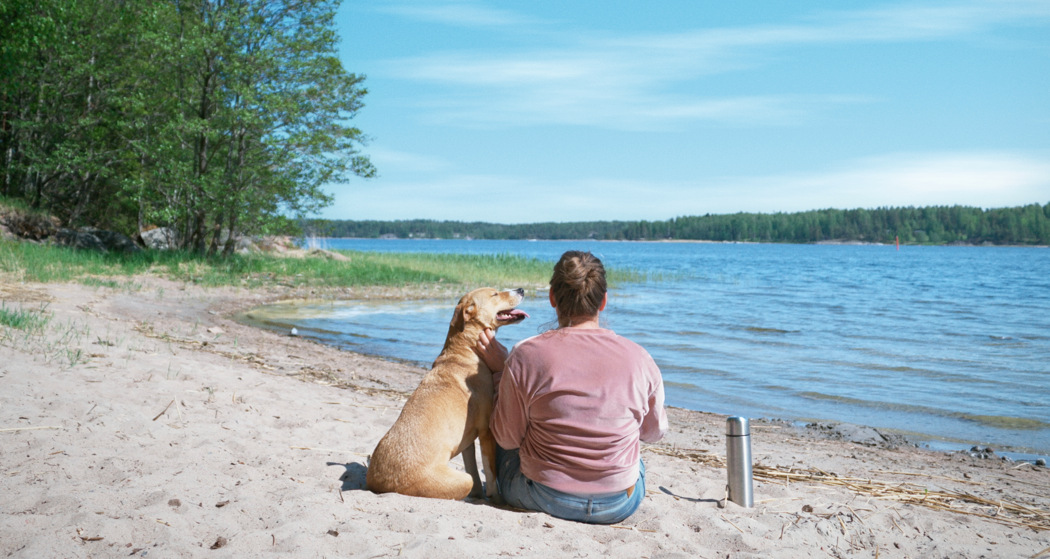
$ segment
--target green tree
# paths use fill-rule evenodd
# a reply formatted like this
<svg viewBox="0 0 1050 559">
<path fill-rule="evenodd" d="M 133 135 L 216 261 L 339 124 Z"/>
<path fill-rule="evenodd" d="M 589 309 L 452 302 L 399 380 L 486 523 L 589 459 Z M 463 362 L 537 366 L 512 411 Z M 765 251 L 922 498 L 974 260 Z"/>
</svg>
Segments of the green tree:
<svg viewBox="0 0 1050 559">
<path fill-rule="evenodd" d="M 71 225 L 109 225 L 132 232 L 150 224 L 174 227 L 184 247 L 213 252 L 233 250 L 233 233 L 249 234 L 294 224 L 294 216 L 312 213 L 331 201 L 322 186 L 344 183 L 354 176 L 372 177 L 376 170 L 359 150 L 366 138 L 351 123 L 366 93 L 360 77 L 344 71 L 336 55 L 337 36 L 332 25 L 338 2 L 331 0 L 86 0 L 82 2 L 5 0 L 0 7 L 0 143 L 3 153 L 0 193 L 27 199 L 32 206 L 47 209 Z"/>
</svg>

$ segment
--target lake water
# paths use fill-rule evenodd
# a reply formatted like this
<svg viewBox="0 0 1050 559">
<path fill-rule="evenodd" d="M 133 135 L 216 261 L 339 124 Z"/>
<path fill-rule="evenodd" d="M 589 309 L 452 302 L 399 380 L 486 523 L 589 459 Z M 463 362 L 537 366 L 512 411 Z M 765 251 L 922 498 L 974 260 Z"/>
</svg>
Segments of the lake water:
<svg viewBox="0 0 1050 559">
<path fill-rule="evenodd" d="M 1050 455 L 1050 250 L 1040 248 L 873 246 L 547 241 L 328 240 L 326 248 L 399 252 L 514 254 L 555 262 L 566 249 L 590 250 L 610 268 L 629 268 L 659 274 L 660 280 L 614 286 L 603 318 L 606 326 L 648 348 L 663 372 L 669 405 L 723 414 L 805 421 L 832 420 L 897 430 L 947 450 L 984 444 L 1021 455 Z M 269 308 L 269 320 L 350 350 L 429 365 L 440 351 L 455 300 L 418 302 L 344 302 Z M 550 327 L 555 318 L 544 293 L 529 298 L 521 307 L 533 316 L 526 323 L 501 329 L 500 339 L 508 345 Z"/>
</svg>

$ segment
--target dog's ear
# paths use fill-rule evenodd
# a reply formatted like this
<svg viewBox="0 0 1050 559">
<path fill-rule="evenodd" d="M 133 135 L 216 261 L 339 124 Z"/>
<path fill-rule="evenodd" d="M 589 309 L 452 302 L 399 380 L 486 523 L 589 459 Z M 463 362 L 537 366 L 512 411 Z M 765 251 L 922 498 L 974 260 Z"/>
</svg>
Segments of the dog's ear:
<svg viewBox="0 0 1050 559">
<path fill-rule="evenodd" d="M 473 318 L 476 312 L 476 303 L 471 299 L 462 301 L 456 306 L 450 325 L 450 327 L 457 330 L 463 330 L 467 321 Z"/>
</svg>

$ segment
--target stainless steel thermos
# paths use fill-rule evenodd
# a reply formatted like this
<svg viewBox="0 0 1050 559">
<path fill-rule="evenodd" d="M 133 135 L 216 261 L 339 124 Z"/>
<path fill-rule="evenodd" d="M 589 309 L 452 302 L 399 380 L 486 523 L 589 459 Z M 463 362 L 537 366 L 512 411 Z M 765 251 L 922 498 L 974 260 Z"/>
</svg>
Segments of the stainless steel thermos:
<svg viewBox="0 0 1050 559">
<path fill-rule="evenodd" d="M 749 420 L 743 417 L 729 417 L 726 423 L 728 494 L 728 499 L 743 507 L 753 507 L 752 471 L 752 462 Z"/>
</svg>

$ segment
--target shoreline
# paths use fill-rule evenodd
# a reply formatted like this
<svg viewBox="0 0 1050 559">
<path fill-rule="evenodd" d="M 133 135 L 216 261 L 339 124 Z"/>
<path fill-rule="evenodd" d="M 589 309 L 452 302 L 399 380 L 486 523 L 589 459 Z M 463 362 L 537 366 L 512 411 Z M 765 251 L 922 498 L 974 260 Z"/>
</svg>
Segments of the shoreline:
<svg viewBox="0 0 1050 559">
<path fill-rule="evenodd" d="M 40 335 L 5 336 L 0 399 L 0 488 L 6 499 L 0 514 L 0 554 L 17 556 L 188 555 L 240 556 L 276 552 L 300 556 L 432 556 L 727 557 L 798 557 L 818 550 L 835 557 L 998 556 L 1039 557 L 1050 548 L 1050 470 L 904 446 L 873 446 L 818 436 L 779 422 L 752 422 L 755 508 L 745 509 L 725 500 L 725 416 L 669 407 L 670 428 L 664 440 L 642 448 L 648 472 L 646 501 L 631 519 L 614 527 L 582 525 L 478 502 L 456 502 L 373 494 L 362 489 L 368 454 L 392 422 L 424 370 L 237 323 L 235 312 L 278 299 L 312 295 L 281 289 L 202 288 L 150 277 L 135 278 L 138 290 L 63 284 L 0 284 L 6 306 L 50 312 L 50 322 Z M 340 298 L 399 297 L 405 290 L 343 290 Z"/>
<path fill-rule="evenodd" d="M 947 454 L 966 453 L 976 456 L 1019 462 L 1050 462 L 1050 449 L 1043 451 L 1030 447 L 1018 448 L 995 441 L 970 441 L 941 438 L 937 434 L 901 430 L 862 424 L 834 418 L 756 416 L 749 419 L 773 424 L 790 425 L 801 430 L 808 430 L 815 436 L 878 446 L 892 446 L 909 445 Z M 345 301 L 364 299 L 404 300 L 444 298 L 455 300 L 459 294 L 447 286 L 441 291 L 414 291 L 410 288 L 365 296 L 338 298 Z M 423 369 L 427 363 L 397 356 L 370 352 L 359 347 L 352 349 L 343 348 L 338 342 L 313 336 L 306 332 L 300 334 L 303 338 L 344 351 L 349 351 L 373 358 Z M 247 316 L 258 307 L 241 309 L 233 318 L 246 325 L 278 333 L 286 332 L 294 323 L 271 319 L 266 321 Z M 283 298 L 275 303 L 288 303 L 320 301 L 330 301 L 334 299 L 311 296 L 303 299 Z M 687 407 L 679 407 L 684 410 L 720 415 L 716 412 Z"/>
<path fill-rule="evenodd" d="M 756 417 L 748 419 L 753 423 L 788 425 L 796 429 L 808 432 L 812 437 L 838 440 L 871 446 L 892 448 L 905 445 L 945 454 L 967 453 L 985 459 L 1001 459 L 1013 462 L 1026 462 L 1045 466 L 1050 459 L 1050 451 L 1042 453 L 1035 449 L 1016 450 L 1008 445 L 947 440 L 931 434 L 912 431 L 907 432 L 827 418 L 798 419 L 783 417 Z M 303 338 L 344 351 L 379 360 L 424 370 L 426 365 L 406 358 L 392 357 L 365 351 L 345 349 L 306 334 L 299 334 Z M 238 313 L 233 319 L 246 325 L 276 333 L 284 329 L 253 320 Z M 729 416 L 706 410 L 667 405 L 680 410 L 723 417 Z M 1044 463 L 1038 464 L 1041 459 Z"/>
<path fill-rule="evenodd" d="M 373 237 L 303 237 L 299 242 L 306 245 L 313 241 L 330 239 L 337 240 L 368 241 L 486 241 L 497 242 L 503 241 L 518 242 L 557 242 L 646 243 L 747 244 L 794 245 L 839 246 L 876 246 L 880 247 L 895 246 L 893 242 L 877 242 L 834 239 L 802 243 L 796 243 L 765 241 L 729 241 L 694 239 L 595 239 L 591 238 L 573 239 L 489 239 L 463 238 L 419 238 L 397 237 L 393 238 Z M 1031 248 L 1048 249 L 1050 245 L 1032 244 L 1000 244 L 986 243 L 978 244 L 963 242 L 952 242 L 939 244 L 901 243 L 901 247 L 956 247 L 979 248 Z"/>
</svg>

